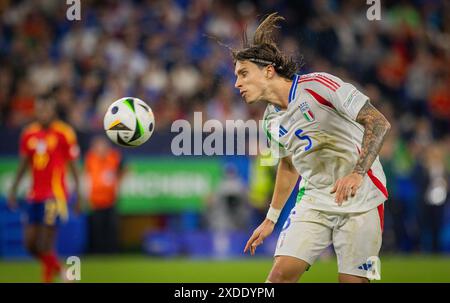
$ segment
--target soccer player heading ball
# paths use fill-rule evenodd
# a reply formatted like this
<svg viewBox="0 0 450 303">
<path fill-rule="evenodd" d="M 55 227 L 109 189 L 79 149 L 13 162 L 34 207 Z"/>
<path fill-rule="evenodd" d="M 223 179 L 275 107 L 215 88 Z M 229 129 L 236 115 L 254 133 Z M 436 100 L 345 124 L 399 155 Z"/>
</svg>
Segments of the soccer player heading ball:
<svg viewBox="0 0 450 303">
<path fill-rule="evenodd" d="M 280 159 L 271 205 L 266 218 L 250 237 L 244 250 L 254 254 L 257 246 L 272 233 L 280 213 L 301 174 L 301 180 L 297 201 L 278 239 L 273 266 L 267 278 L 267 282 L 296 282 L 330 244 L 334 245 L 338 260 L 339 282 L 368 282 L 369 258 L 377 257 L 381 246 L 383 223 L 383 203 L 387 199 L 386 180 L 378 155 L 390 125 L 384 116 L 371 105 L 368 97 L 356 89 L 353 85 L 327 73 L 297 74 L 300 64 L 281 53 L 274 41 L 273 32 L 278 22 L 285 19 L 273 12 L 256 29 L 252 43 L 248 43 L 244 35 L 244 49 L 233 51 L 236 80 L 235 86 L 240 92 L 246 103 L 268 102 L 264 117 L 264 127 L 271 142 L 271 149 Z"/>
</svg>

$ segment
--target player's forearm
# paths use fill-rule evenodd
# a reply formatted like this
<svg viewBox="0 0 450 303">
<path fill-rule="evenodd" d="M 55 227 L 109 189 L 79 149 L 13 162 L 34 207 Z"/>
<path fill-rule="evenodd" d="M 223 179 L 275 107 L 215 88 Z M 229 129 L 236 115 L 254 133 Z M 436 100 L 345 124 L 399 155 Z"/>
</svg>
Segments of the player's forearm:
<svg viewBox="0 0 450 303">
<path fill-rule="evenodd" d="M 12 185 L 11 188 L 11 193 L 14 194 L 16 193 L 18 186 L 26 172 L 28 167 L 29 161 L 29 159 L 27 158 L 21 158 L 19 164 L 18 170 Z"/>
<path fill-rule="evenodd" d="M 292 191 L 294 187 L 297 182 L 299 175 L 295 168 L 288 158 L 281 159 L 278 167 L 271 205 L 273 208 L 281 210 L 284 206 Z"/>
<path fill-rule="evenodd" d="M 356 121 L 360 123 L 364 126 L 364 132 L 361 150 L 360 157 L 353 171 L 361 175 L 365 175 L 372 165 L 379 153 L 387 134 L 390 129 L 390 124 L 385 117 L 368 102 L 367 102 L 360 111 L 357 117 Z"/>
</svg>

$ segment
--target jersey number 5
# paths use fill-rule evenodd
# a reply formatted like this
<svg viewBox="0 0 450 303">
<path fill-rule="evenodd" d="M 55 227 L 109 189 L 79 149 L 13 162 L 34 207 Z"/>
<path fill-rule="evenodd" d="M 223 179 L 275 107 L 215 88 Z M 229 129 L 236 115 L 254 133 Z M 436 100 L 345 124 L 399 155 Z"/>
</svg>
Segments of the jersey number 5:
<svg viewBox="0 0 450 303">
<path fill-rule="evenodd" d="M 302 129 L 298 129 L 295 131 L 295 135 L 301 140 L 305 140 L 308 141 L 308 145 L 305 147 L 304 151 L 308 151 L 312 146 L 312 141 L 309 136 L 301 136 L 301 134 L 303 131 Z"/>
</svg>

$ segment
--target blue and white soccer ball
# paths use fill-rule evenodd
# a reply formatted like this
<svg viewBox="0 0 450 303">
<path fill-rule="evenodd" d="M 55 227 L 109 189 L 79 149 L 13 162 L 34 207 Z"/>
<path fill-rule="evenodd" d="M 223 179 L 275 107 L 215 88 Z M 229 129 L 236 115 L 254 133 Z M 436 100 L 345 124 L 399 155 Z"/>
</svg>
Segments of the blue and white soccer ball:
<svg viewBox="0 0 450 303">
<path fill-rule="evenodd" d="M 150 107 L 143 101 L 137 98 L 131 97 L 124 97 L 112 103 L 109 107 L 104 118 L 104 128 L 109 139 L 118 145 L 126 147 L 134 147 L 139 146 L 146 142 L 151 136 L 155 127 L 155 121 L 153 113 Z"/>
</svg>

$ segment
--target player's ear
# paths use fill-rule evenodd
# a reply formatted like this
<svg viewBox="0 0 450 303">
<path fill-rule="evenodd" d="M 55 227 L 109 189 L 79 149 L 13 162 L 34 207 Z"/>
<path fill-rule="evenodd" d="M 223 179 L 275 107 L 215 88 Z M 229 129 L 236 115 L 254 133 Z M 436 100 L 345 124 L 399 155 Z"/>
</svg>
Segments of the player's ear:
<svg viewBox="0 0 450 303">
<path fill-rule="evenodd" d="M 267 65 L 265 69 L 265 77 L 268 79 L 273 77 L 275 72 L 274 66 L 272 65 Z"/>
</svg>

